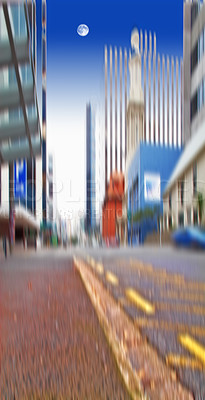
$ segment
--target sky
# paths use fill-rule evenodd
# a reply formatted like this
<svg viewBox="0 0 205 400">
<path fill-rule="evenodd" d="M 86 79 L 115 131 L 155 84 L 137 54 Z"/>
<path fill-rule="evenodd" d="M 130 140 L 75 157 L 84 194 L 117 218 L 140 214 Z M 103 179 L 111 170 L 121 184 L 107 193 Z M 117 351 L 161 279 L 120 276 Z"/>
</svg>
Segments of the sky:
<svg viewBox="0 0 205 400">
<path fill-rule="evenodd" d="M 85 209 L 85 121 L 86 105 L 89 101 L 103 113 L 104 97 L 104 48 L 105 44 L 129 49 L 131 33 L 136 26 L 139 31 L 156 33 L 158 53 L 182 57 L 183 51 L 183 0 L 62 0 L 47 0 L 47 149 L 54 154 L 56 175 L 56 187 L 58 208 L 62 217 L 69 218 L 80 210 L 79 217 Z M 77 26 L 83 23 L 89 27 L 89 34 L 85 37 L 80 37 L 77 33 Z"/>
</svg>

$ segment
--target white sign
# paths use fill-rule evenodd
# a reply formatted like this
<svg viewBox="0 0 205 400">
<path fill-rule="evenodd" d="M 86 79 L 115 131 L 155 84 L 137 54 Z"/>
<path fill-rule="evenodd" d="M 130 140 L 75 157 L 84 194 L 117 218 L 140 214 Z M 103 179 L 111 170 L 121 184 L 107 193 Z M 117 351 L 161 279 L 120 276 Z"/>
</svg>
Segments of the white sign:
<svg viewBox="0 0 205 400">
<path fill-rule="evenodd" d="M 159 202 L 161 197 L 160 182 L 160 175 L 158 174 L 145 173 L 144 176 L 144 195 L 145 201 L 155 201 Z"/>
</svg>

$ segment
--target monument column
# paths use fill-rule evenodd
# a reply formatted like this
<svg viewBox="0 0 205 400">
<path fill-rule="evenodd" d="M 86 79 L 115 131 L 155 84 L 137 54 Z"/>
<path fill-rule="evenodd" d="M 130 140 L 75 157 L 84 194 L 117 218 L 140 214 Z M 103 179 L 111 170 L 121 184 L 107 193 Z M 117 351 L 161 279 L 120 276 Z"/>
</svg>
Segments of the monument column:
<svg viewBox="0 0 205 400">
<path fill-rule="evenodd" d="M 112 173 L 112 48 L 110 45 L 110 177 Z"/>
</svg>

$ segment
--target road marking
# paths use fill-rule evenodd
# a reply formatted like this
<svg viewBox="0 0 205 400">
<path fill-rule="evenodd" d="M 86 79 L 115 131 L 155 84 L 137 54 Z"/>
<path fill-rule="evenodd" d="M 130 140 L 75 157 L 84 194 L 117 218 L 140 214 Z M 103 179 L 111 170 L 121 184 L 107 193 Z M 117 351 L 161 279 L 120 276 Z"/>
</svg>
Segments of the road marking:
<svg viewBox="0 0 205 400">
<path fill-rule="evenodd" d="M 135 320 L 135 324 L 140 328 L 144 328 L 160 330 L 171 331 L 177 332 L 181 331 L 185 332 L 184 333 L 188 331 L 193 335 L 195 335 L 201 337 L 205 337 L 205 328 L 201 326 L 188 325 L 180 323 L 174 323 L 164 320 L 150 319 L 152 320 L 142 317 L 136 317 Z"/>
<path fill-rule="evenodd" d="M 145 312 L 148 314 L 153 314 L 155 313 L 155 309 L 154 305 L 143 297 L 137 292 L 134 289 L 130 288 L 129 288 L 125 290 L 125 292 L 126 296 L 140 308 Z"/>
<path fill-rule="evenodd" d="M 198 359 L 187 357 L 181 355 L 169 353 L 166 357 L 166 363 L 171 366 L 186 368 L 197 369 L 203 370 L 203 365 Z"/>
<path fill-rule="evenodd" d="M 155 272 L 154 271 L 152 264 L 144 263 L 142 261 L 138 260 L 134 260 L 130 259 L 130 265 L 136 267 L 136 268 L 141 270 L 144 271 L 151 273 Z"/>
<path fill-rule="evenodd" d="M 111 283 L 113 285 L 118 285 L 119 281 L 116 275 L 115 276 L 112 272 L 108 271 L 106 273 L 106 277 L 107 281 Z"/>
<path fill-rule="evenodd" d="M 198 302 L 205 303 L 205 294 L 199 293 L 198 292 L 194 293 L 190 293 L 187 287 L 187 291 L 186 292 L 178 290 L 179 291 L 173 290 L 160 290 L 160 296 L 163 297 L 170 299 L 177 299 L 194 302 Z"/>
<path fill-rule="evenodd" d="M 97 264 L 96 262 L 96 269 L 98 273 L 102 275 L 104 272 L 104 268 L 102 263 L 98 262 Z"/>
<path fill-rule="evenodd" d="M 199 343 L 194 339 L 187 334 L 180 334 L 179 336 L 179 340 L 182 346 L 186 348 L 189 352 L 194 354 L 195 356 L 196 357 L 201 360 L 201 361 L 205 366 L 205 348 Z"/>
<path fill-rule="evenodd" d="M 205 307 L 196 305 L 189 304 L 169 303 L 155 302 L 156 310 L 169 311 L 181 312 L 190 314 L 205 315 Z"/>
<path fill-rule="evenodd" d="M 139 277 L 141 277 L 141 274 L 149 277 L 155 280 L 159 280 L 161 282 L 160 283 L 164 281 L 169 283 L 173 282 L 172 283 L 177 286 L 180 286 L 180 290 L 183 289 L 187 290 L 187 288 L 198 291 L 199 290 L 204 291 L 205 289 L 205 284 L 204 282 L 192 281 L 186 280 L 184 276 L 180 274 L 172 273 L 168 272 L 166 269 L 156 268 L 156 269 L 150 264 L 143 263 L 142 261 L 134 260 L 130 259 L 130 264 L 136 268 L 138 273 Z"/>
<path fill-rule="evenodd" d="M 200 315 L 205 315 L 205 307 L 192 304 L 187 304 L 171 303 L 159 302 L 155 302 L 155 311 L 173 311 L 179 313 L 184 313 Z M 127 297 L 126 299 L 122 297 L 120 300 L 120 302 L 124 305 L 128 306 L 132 303 L 131 302 Z"/>
</svg>

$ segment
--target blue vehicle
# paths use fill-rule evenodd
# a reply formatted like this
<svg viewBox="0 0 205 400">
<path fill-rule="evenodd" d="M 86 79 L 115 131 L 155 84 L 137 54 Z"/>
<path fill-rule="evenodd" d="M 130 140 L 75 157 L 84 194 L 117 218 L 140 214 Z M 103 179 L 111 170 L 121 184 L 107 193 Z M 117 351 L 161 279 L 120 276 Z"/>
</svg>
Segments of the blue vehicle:
<svg viewBox="0 0 205 400">
<path fill-rule="evenodd" d="M 193 247 L 198 248 L 205 249 L 205 230 L 198 227 L 188 227 L 180 229 L 179 229 L 173 233 L 172 238 L 174 242 L 177 246 L 188 247 Z"/>
</svg>

